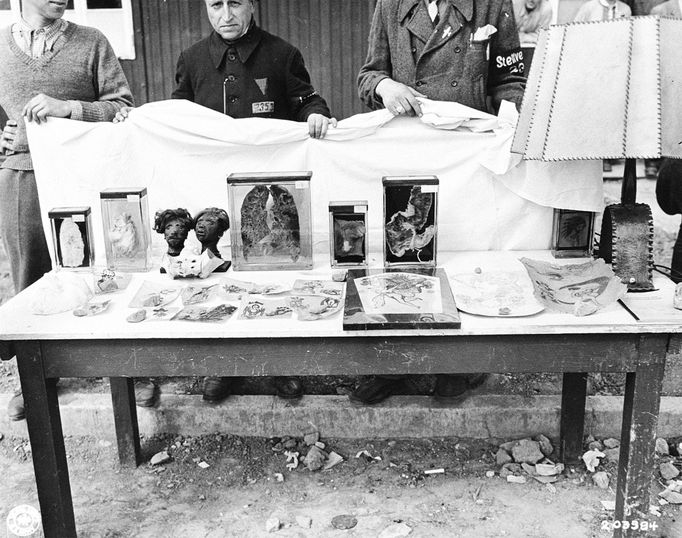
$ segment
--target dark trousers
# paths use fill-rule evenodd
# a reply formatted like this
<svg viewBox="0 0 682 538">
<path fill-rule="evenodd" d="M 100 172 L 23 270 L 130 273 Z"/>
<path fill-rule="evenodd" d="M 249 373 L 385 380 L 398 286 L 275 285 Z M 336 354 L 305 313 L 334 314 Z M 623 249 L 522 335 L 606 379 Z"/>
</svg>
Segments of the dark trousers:
<svg viewBox="0 0 682 538">
<path fill-rule="evenodd" d="M 0 169 L 0 232 L 5 250 L 8 255 L 15 293 L 20 292 L 51 270 L 52 266 L 42 224 L 40 207 L 34 173 L 32 170 L 25 171 L 8 169 Z"/>
</svg>

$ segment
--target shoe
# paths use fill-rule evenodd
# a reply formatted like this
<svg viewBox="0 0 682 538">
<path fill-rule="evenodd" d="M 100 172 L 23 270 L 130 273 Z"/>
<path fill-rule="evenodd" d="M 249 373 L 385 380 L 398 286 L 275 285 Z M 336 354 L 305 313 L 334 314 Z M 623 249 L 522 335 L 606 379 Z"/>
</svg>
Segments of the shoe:
<svg viewBox="0 0 682 538">
<path fill-rule="evenodd" d="M 24 400 L 21 391 L 17 391 L 14 395 L 10 400 L 8 406 L 8 416 L 9 420 L 14 421 L 19 421 L 25 419 L 25 413 Z"/>
<path fill-rule="evenodd" d="M 466 397 L 468 393 L 483 385 L 488 378 L 490 374 L 481 373 L 476 374 L 459 374 L 451 375 L 442 374 L 437 376 L 434 394 L 435 399 L 444 403 L 457 403 L 463 401 Z"/>
<path fill-rule="evenodd" d="M 403 385 L 403 379 L 389 378 L 377 376 L 371 379 L 363 381 L 349 396 L 350 401 L 353 403 L 367 405 L 373 405 L 381 402 L 392 395 L 397 393 Z"/>
<path fill-rule="evenodd" d="M 297 399 L 302 397 L 304 391 L 302 382 L 298 378 L 292 377 L 283 377 L 279 376 L 274 378 L 274 382 L 277 396 L 284 399 Z"/>
<path fill-rule="evenodd" d="M 464 400 L 469 387 L 466 375 L 458 374 L 452 375 L 441 374 L 436 376 L 436 384 L 434 392 L 434 398 L 438 401 L 449 403 L 456 403 Z"/>
<path fill-rule="evenodd" d="M 227 377 L 207 377 L 204 379 L 203 392 L 203 400 L 210 402 L 219 402 L 231 395 L 231 379 Z"/>
<path fill-rule="evenodd" d="M 489 377 L 489 374 L 485 373 L 479 373 L 477 374 L 466 374 L 465 376 L 467 384 L 469 390 L 473 390 L 479 387 L 484 384 Z"/>
<path fill-rule="evenodd" d="M 658 175 L 658 167 L 653 165 L 650 165 L 645 167 L 645 177 L 648 179 L 656 179 Z"/>
<path fill-rule="evenodd" d="M 149 381 L 136 380 L 134 384 L 135 399 L 137 407 L 153 407 L 159 401 L 159 389 L 155 382 Z"/>
</svg>

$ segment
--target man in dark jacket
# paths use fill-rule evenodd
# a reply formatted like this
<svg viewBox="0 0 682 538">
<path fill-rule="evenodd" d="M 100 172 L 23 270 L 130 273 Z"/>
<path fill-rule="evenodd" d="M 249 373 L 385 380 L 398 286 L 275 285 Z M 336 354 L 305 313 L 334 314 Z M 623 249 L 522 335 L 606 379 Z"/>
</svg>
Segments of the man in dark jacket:
<svg viewBox="0 0 682 538">
<path fill-rule="evenodd" d="M 325 101 L 313 88 L 300 51 L 288 42 L 261 29 L 255 24 L 253 0 L 205 0 L 208 16 L 214 31 L 208 36 L 182 52 L 177 63 L 176 78 L 177 86 L 171 98 L 188 100 L 235 118 L 260 117 L 307 122 L 310 136 L 314 138 L 325 138 L 329 125 L 336 126 Z M 208 377 L 204 380 L 203 396 L 206 401 L 217 402 L 230 395 L 232 382 L 230 377 Z M 282 398 L 297 398 L 303 394 L 301 381 L 293 377 L 276 377 L 275 382 L 276 393 Z M 129 112 L 126 108 L 119 113 L 114 121 L 123 121 Z"/>
<path fill-rule="evenodd" d="M 192 101 L 235 118 L 258 117 L 308 122 L 310 137 L 323 138 L 330 123 L 335 125 L 325 101 L 313 88 L 300 51 L 286 41 L 263 30 L 256 25 L 253 18 L 254 7 L 253 0 L 206 0 L 207 12 L 214 31 L 207 37 L 181 53 L 177 64 L 176 79 L 177 86 L 171 97 Z"/>
<path fill-rule="evenodd" d="M 511 0 L 378 0 L 371 25 L 367 58 L 358 75 L 359 96 L 372 109 L 386 108 L 395 115 L 422 115 L 418 97 L 457 102 L 478 110 L 492 112 L 497 110 L 502 100 L 508 100 L 520 107 L 525 85 L 523 61 Z M 434 394 L 437 399 L 449 402 L 462 400 L 468 391 L 483 383 L 485 374 L 438 375 Z M 350 396 L 351 401 L 364 404 L 375 404 L 400 390 L 404 378 L 377 376 L 360 384 Z"/>
</svg>

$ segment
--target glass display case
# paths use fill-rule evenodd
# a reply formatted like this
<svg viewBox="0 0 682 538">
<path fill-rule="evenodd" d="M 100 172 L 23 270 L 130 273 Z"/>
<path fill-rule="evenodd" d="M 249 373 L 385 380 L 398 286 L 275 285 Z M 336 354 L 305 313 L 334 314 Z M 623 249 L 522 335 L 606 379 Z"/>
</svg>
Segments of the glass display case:
<svg viewBox="0 0 682 538">
<path fill-rule="evenodd" d="M 311 269 L 313 265 L 310 184 L 312 172 L 299 172 L 245 173 L 231 173 L 227 181 L 231 226 L 230 230 L 232 261 L 234 270 L 288 270 Z"/>
<path fill-rule="evenodd" d="M 115 271 L 141 272 L 148 271 L 151 267 L 151 231 L 146 188 L 112 188 L 103 190 L 100 194 L 107 267 Z"/>
<path fill-rule="evenodd" d="M 554 209 L 551 251 L 555 258 L 569 258 L 590 257 L 592 254 L 592 246 L 594 230 L 595 213 L 591 212 L 562 209 Z"/>
<path fill-rule="evenodd" d="M 435 266 L 437 250 L 437 207 L 439 179 L 435 176 L 394 176 L 382 178 L 384 209 L 384 240 L 383 249 L 385 266 L 415 265 L 420 266 Z"/>
<path fill-rule="evenodd" d="M 91 216 L 91 207 L 70 207 L 54 208 L 48 212 L 54 248 L 56 267 L 67 269 L 88 268 L 94 266 L 94 247 Z"/>
<path fill-rule="evenodd" d="M 366 266 L 368 253 L 367 232 L 367 217 L 368 205 L 367 201 L 339 201 L 329 203 L 330 243 L 330 262 L 332 267 L 343 266 Z"/>
</svg>

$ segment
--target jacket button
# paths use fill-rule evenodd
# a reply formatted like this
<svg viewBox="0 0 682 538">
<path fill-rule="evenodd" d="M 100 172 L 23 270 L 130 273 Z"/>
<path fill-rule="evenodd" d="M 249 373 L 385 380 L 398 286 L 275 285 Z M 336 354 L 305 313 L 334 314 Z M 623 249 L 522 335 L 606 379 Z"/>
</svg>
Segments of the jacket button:
<svg viewBox="0 0 682 538">
<path fill-rule="evenodd" d="M 458 46 L 456 46 L 454 50 L 456 52 L 454 53 L 459 53 L 461 52 L 461 48 Z"/>
<path fill-rule="evenodd" d="M 413 47 L 412 46 L 411 51 L 413 54 L 417 52 L 417 51 L 416 47 Z"/>
<path fill-rule="evenodd" d="M 420 80 L 416 82 L 416 86 L 420 87 L 421 86 L 425 84 L 425 82 Z"/>
<path fill-rule="evenodd" d="M 229 97 L 230 104 L 231 103 L 235 103 L 238 99 L 238 97 L 236 96 L 233 96 Z"/>
<path fill-rule="evenodd" d="M 456 81 L 452 81 L 451 84 L 452 87 L 456 87 L 458 86 L 458 82 L 455 80 Z"/>
<path fill-rule="evenodd" d="M 233 75 L 231 74 L 227 76 L 227 80 L 231 82 L 234 82 L 236 79 L 237 78 Z"/>
</svg>

